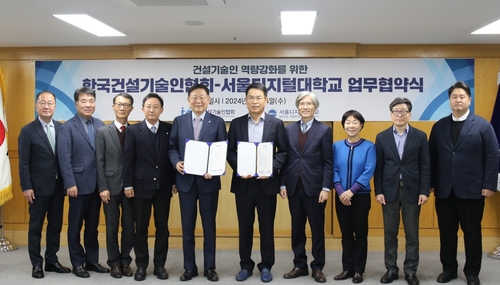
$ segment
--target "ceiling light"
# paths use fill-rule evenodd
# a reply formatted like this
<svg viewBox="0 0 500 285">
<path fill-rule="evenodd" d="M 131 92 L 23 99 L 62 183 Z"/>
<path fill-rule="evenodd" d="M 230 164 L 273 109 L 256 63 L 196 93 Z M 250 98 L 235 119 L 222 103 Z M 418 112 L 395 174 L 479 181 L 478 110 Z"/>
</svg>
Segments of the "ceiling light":
<svg viewBox="0 0 500 285">
<path fill-rule="evenodd" d="M 189 21 L 185 21 L 184 23 L 185 25 L 196 26 L 202 25 L 205 23 L 201 21 L 191 20 Z"/>
<path fill-rule="evenodd" d="M 498 20 L 477 30 L 471 33 L 472 34 L 500 34 L 500 20 Z"/>
<path fill-rule="evenodd" d="M 57 15 L 52 15 L 55 17 L 77 27 L 95 35 L 101 37 L 124 36 L 126 35 L 97 20 L 85 14 L 68 14 L 64 15 L 61 14 Z"/>
<path fill-rule="evenodd" d="M 282 35 L 311 35 L 315 21 L 317 13 L 316 11 L 281 11 L 280 14 L 281 21 Z"/>
</svg>

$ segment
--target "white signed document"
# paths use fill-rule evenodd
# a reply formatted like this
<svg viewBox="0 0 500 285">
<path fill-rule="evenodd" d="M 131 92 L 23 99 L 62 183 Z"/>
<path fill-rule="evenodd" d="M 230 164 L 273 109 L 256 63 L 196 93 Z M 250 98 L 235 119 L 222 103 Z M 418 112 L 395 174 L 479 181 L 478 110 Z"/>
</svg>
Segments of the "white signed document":
<svg viewBox="0 0 500 285">
<path fill-rule="evenodd" d="M 242 142 L 238 142 L 238 147 L 237 151 L 238 155 L 237 160 L 237 175 L 240 176 L 252 175 L 253 176 L 272 176 L 273 170 L 273 158 L 274 150 L 272 142 L 263 142 L 259 143 L 247 142 Z"/>
<path fill-rule="evenodd" d="M 193 140 L 187 140 L 184 157 L 184 173 L 203 176 L 207 173 L 213 176 L 219 176 L 225 174 L 227 147 L 227 141 L 215 142 L 205 142 Z"/>
</svg>

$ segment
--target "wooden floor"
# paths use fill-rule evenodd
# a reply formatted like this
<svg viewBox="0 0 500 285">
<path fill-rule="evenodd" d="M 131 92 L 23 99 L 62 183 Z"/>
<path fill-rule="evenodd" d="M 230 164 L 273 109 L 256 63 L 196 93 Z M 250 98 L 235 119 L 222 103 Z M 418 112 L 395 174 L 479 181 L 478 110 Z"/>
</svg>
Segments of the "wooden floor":
<svg viewBox="0 0 500 285">
<path fill-rule="evenodd" d="M 17 231 L 5 230 L 5 237 L 17 245 L 23 246 L 27 245 L 27 231 Z M 217 248 L 223 250 L 233 250 L 238 249 L 238 238 L 234 236 L 230 237 L 217 237 Z M 420 237 L 420 251 L 439 251 L 439 237 Z M 383 236 L 369 236 L 368 241 L 369 251 L 383 251 L 384 247 Z M 483 237 L 483 251 L 489 251 L 500 245 L 500 237 Z M 275 244 L 276 250 L 290 250 L 290 237 L 275 237 Z M 341 250 L 341 238 L 326 237 L 326 250 Z M 178 249 L 182 248 L 182 238 L 179 236 L 171 236 L 169 240 L 169 247 L 173 249 Z M 105 247 L 105 237 L 104 233 L 99 233 L 99 242 L 101 248 Z M 399 242 L 399 251 L 404 250 L 405 240 L 403 235 L 400 235 Z M 66 232 L 61 234 L 61 246 L 67 246 L 67 241 Z M 202 244 L 202 237 L 196 237 L 197 248 L 201 248 Z M 463 238 L 459 235 L 459 250 L 463 252 Z M 259 239 L 257 236 L 254 240 L 254 249 L 259 249 Z M 149 237 L 149 241 L 150 247 L 154 242 L 153 237 Z M 306 247 L 310 248 L 310 239 Z"/>
</svg>

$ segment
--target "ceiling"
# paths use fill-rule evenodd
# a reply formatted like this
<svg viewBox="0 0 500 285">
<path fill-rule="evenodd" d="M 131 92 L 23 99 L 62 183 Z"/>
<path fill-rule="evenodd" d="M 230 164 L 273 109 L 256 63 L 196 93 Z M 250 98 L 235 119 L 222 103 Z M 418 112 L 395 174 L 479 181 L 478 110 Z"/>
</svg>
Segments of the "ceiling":
<svg viewBox="0 0 500 285">
<path fill-rule="evenodd" d="M 470 35 L 471 32 L 500 18 L 500 0 L 494 0 L 321 0 L 0 0 L 0 47 L 55 46 L 95 46 L 110 45 L 204 43 L 340 43 L 387 44 L 500 44 L 500 35 Z M 314 10 L 318 11 L 315 27 L 311 36 L 284 36 L 280 34 L 279 12 L 283 10 Z M 95 18 L 104 22 L 127 35 L 126 37 L 99 38 L 54 18 L 51 14 L 65 14 L 67 13 L 86 13 Z M 185 25 L 184 21 L 202 21 L 205 25 L 195 26 Z M 192 6 L 178 6 L 188 4 Z"/>
</svg>

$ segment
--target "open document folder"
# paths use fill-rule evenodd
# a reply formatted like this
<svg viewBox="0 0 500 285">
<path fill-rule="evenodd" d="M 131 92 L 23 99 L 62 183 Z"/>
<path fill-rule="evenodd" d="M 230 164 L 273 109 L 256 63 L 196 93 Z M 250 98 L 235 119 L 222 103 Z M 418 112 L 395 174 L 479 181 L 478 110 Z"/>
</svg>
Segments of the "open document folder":
<svg viewBox="0 0 500 285">
<path fill-rule="evenodd" d="M 253 176 L 272 176 L 273 172 L 273 159 L 274 151 L 273 142 L 245 142 L 239 141 L 237 149 L 237 175 L 240 176 L 252 175 Z"/>
<path fill-rule="evenodd" d="M 184 157 L 184 172 L 188 174 L 199 175 L 203 176 L 207 173 L 213 176 L 218 176 L 225 175 L 227 148 L 227 141 L 213 142 L 205 142 L 193 140 L 187 140 Z"/>
</svg>

